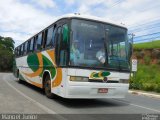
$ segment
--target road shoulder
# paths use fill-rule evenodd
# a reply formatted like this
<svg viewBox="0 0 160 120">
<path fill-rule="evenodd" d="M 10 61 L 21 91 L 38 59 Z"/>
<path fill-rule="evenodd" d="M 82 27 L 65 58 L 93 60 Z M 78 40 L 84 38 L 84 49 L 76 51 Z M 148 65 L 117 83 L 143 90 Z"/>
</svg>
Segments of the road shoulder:
<svg viewBox="0 0 160 120">
<path fill-rule="evenodd" d="M 160 100 L 160 94 L 159 93 L 151 92 L 144 91 L 138 90 L 129 90 L 128 92 L 132 94 L 141 95 L 142 95 L 154 98 L 159 98 Z"/>
</svg>

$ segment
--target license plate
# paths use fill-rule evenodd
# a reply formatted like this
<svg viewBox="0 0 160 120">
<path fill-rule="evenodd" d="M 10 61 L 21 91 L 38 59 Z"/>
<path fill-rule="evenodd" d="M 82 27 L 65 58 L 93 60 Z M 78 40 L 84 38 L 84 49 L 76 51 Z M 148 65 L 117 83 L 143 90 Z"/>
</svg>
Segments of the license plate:
<svg viewBox="0 0 160 120">
<path fill-rule="evenodd" d="M 98 93 L 108 93 L 108 88 L 99 88 L 98 91 Z"/>
</svg>

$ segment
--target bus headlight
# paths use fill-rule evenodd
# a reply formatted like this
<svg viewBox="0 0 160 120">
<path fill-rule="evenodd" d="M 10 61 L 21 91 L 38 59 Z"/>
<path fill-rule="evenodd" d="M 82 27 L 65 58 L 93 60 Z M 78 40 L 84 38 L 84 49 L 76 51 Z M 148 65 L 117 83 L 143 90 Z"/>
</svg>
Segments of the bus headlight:
<svg viewBox="0 0 160 120">
<path fill-rule="evenodd" d="M 74 76 L 70 76 L 70 81 L 75 81 L 84 82 L 88 82 L 88 77 L 82 77 Z"/>
</svg>

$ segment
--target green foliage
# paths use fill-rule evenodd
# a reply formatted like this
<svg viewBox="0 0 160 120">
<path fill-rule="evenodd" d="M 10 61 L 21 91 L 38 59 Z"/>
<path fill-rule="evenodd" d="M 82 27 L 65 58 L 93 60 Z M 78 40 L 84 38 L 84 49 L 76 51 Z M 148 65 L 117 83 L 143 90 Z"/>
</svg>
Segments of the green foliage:
<svg viewBox="0 0 160 120">
<path fill-rule="evenodd" d="M 139 64 L 138 66 L 138 70 L 135 76 L 131 78 L 130 83 L 130 88 L 133 89 L 138 89 L 147 91 L 151 91 L 160 92 L 160 66 L 156 65 L 145 65 Z"/>
<path fill-rule="evenodd" d="M 148 49 L 160 48 L 160 40 L 157 40 L 155 41 L 142 43 L 134 44 L 133 47 L 135 50 Z"/>
<path fill-rule="evenodd" d="M 160 83 L 159 83 L 155 85 L 155 91 L 160 93 Z"/>
<path fill-rule="evenodd" d="M 160 59 L 160 50 L 157 49 L 153 49 L 152 54 L 152 58 Z"/>
<path fill-rule="evenodd" d="M 150 64 L 151 60 L 152 59 L 148 56 L 145 56 L 144 59 L 145 64 L 148 65 Z"/>
<path fill-rule="evenodd" d="M 159 61 L 158 59 L 157 64 L 160 65 L 160 60 Z"/>
<path fill-rule="evenodd" d="M 160 92 L 160 49 L 160 40 L 156 40 L 158 41 L 155 41 L 143 43 L 134 44 L 134 53 L 137 58 L 143 60 L 145 64 L 138 64 L 138 71 L 137 71 L 135 76 L 131 78 L 130 83 L 130 88 L 133 89 L 137 89 L 141 90 L 150 91 Z M 151 62 L 152 58 L 158 60 L 157 63 L 157 64 L 152 65 Z M 146 51 L 146 55 L 140 52 L 145 51 Z M 146 49 L 150 49 L 148 53 L 147 53 Z M 151 51 L 151 55 L 150 53 Z"/>
<path fill-rule="evenodd" d="M 12 38 L 8 37 L 0 37 L 0 50 L 8 50 L 13 52 L 14 48 L 14 42 Z"/>
<path fill-rule="evenodd" d="M 14 57 L 13 53 L 14 47 L 14 42 L 12 38 L 8 37 L 1 37 L 0 35 L 0 71 L 11 71 L 12 69 L 13 57 Z"/>
<path fill-rule="evenodd" d="M 151 83 L 143 83 L 143 90 L 148 91 L 154 91 L 154 89 L 155 85 Z"/>
<path fill-rule="evenodd" d="M 134 52 L 135 54 L 138 59 L 142 59 L 143 58 L 145 54 L 144 51 L 136 51 Z"/>
</svg>

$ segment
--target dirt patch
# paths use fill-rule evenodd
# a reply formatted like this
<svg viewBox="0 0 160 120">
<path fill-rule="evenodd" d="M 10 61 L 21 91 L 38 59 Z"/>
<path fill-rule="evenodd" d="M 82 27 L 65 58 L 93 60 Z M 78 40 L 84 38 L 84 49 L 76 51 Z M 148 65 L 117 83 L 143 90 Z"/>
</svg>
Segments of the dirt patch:
<svg viewBox="0 0 160 120">
<path fill-rule="evenodd" d="M 141 50 L 134 50 L 133 54 L 132 59 L 138 59 L 138 62 L 141 64 L 145 64 L 147 59 L 149 62 L 149 64 L 159 64 L 160 58 L 160 49 L 143 49 Z"/>
</svg>

